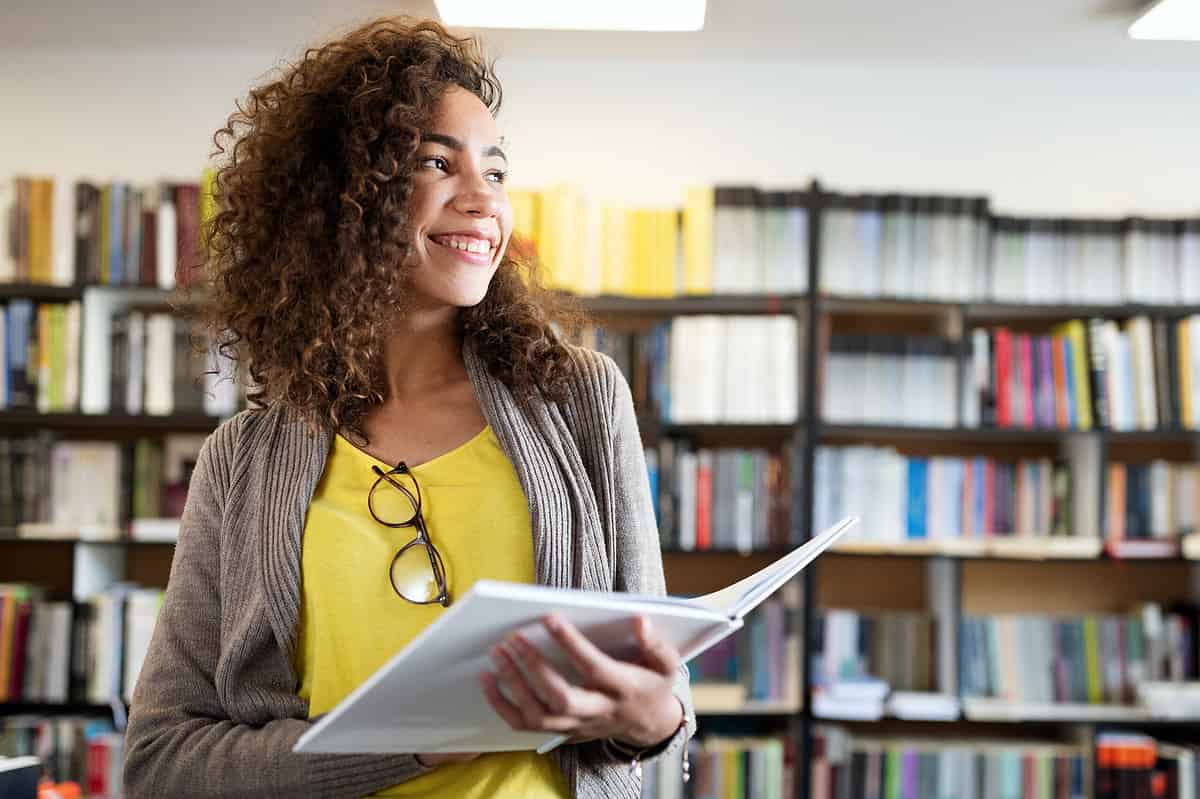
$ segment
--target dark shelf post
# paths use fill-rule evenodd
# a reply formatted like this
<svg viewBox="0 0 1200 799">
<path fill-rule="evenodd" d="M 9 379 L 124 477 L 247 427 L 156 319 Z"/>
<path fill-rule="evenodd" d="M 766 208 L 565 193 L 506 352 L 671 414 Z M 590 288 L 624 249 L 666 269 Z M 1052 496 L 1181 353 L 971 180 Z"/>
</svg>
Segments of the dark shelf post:
<svg viewBox="0 0 1200 799">
<path fill-rule="evenodd" d="M 819 257 L 821 246 L 822 193 L 818 181 L 814 179 L 810 186 L 807 242 L 808 289 L 805 302 L 804 393 L 802 400 L 802 416 L 797 427 L 802 464 L 797 477 L 801 480 L 800 503 L 794 512 L 798 518 L 802 541 L 812 537 L 815 449 L 818 443 L 820 409 L 816 382 L 819 344 L 817 337 L 820 326 L 820 280 Z M 811 787 L 811 771 L 814 743 L 810 671 L 811 655 L 809 648 L 815 620 L 816 574 L 819 564 L 813 562 L 805 571 L 803 578 L 803 628 L 800 673 L 803 702 L 799 727 L 799 761 L 796 773 L 796 799 L 809 799 Z"/>
</svg>

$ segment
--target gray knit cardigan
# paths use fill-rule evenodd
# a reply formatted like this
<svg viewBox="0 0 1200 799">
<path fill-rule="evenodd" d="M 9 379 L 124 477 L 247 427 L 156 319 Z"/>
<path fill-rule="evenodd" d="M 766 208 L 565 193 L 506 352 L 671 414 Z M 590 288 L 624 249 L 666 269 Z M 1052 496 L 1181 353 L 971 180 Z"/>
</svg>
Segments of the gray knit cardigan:
<svg viewBox="0 0 1200 799">
<path fill-rule="evenodd" d="M 311 433 L 293 412 L 275 408 L 245 411 L 222 424 L 205 442 L 192 478 L 164 601 L 130 707 L 123 783 L 128 799 L 208 797 L 357 797 L 426 773 L 411 755 L 298 755 L 290 750 L 310 724 L 307 703 L 296 694 L 298 681 L 292 665 L 301 597 L 301 537 L 307 509 L 326 462 L 332 436 Z M 578 380 L 567 403 L 519 403 L 468 345 L 462 355 L 485 416 L 514 467 L 530 506 L 537 582 L 551 586 L 663 594 L 664 576 L 645 463 L 629 387 L 611 358 L 588 350 L 574 349 Z M 641 785 L 626 763 L 616 762 L 598 742 L 559 747 L 554 756 L 568 784 L 580 799 L 639 798 Z M 658 754 L 678 750 L 695 731 L 695 719 L 684 667 L 674 690 L 685 706 L 686 724 Z"/>
</svg>

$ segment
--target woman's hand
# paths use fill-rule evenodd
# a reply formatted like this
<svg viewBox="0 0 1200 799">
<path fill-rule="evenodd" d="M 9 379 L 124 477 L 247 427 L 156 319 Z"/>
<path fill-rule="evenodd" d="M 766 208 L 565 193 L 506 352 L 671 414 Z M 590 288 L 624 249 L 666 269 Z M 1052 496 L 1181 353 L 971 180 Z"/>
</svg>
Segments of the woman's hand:
<svg viewBox="0 0 1200 799">
<path fill-rule="evenodd" d="M 480 673 L 480 681 L 491 706 L 514 730 L 551 732 L 569 734 L 574 742 L 610 737 L 639 748 L 654 746 L 669 737 L 679 727 L 683 711 L 672 690 L 680 659 L 674 647 L 656 635 L 648 620 L 640 616 L 634 624 L 641 650 L 641 664 L 613 659 L 594 646 L 575 626 L 553 614 L 542 621 L 548 631 L 563 650 L 584 682 L 582 686 L 572 685 L 518 634 L 513 634 L 491 651 L 497 674 Z M 500 681 L 512 700 L 506 699 L 500 690 Z"/>
</svg>

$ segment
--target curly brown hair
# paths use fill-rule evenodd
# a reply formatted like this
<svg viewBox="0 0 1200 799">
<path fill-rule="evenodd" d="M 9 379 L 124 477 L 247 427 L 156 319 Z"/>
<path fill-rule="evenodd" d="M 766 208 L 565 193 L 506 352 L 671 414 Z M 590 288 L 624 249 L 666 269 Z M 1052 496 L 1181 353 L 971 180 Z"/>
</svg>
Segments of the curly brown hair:
<svg viewBox="0 0 1200 799">
<path fill-rule="evenodd" d="M 201 315 L 223 354 L 241 363 L 249 379 L 248 399 L 261 407 L 280 402 L 298 409 L 316 429 L 347 430 L 361 436 L 365 412 L 385 400 L 384 342 L 396 318 L 404 312 L 408 270 L 400 268 L 410 248 L 406 210 L 420 137 L 443 94 L 455 85 L 472 92 L 496 115 L 502 92 L 492 64 L 484 60 L 475 39 L 454 37 L 437 22 L 392 16 L 374 19 L 319 47 L 310 48 L 277 79 L 254 88 L 213 138 L 215 152 L 227 156 L 214 172 L 213 195 L 216 211 L 202 233 L 208 264 Z M 564 335 L 584 320 L 578 305 L 541 288 L 536 259 L 514 239 L 480 304 L 459 310 L 461 330 L 493 374 L 525 400 L 537 393 L 555 402 L 567 397 L 572 361 Z"/>
</svg>

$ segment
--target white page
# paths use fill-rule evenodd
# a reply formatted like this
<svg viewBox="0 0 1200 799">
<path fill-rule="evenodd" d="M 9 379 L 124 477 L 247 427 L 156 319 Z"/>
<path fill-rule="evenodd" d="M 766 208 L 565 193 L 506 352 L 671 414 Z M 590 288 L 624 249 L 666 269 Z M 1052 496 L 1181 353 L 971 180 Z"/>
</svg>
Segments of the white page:
<svg viewBox="0 0 1200 799">
<path fill-rule="evenodd" d="M 794 576 L 858 522 L 858 517 L 851 516 L 843 519 L 782 558 L 753 574 L 722 590 L 694 598 L 691 602 L 721 613 L 731 618 L 742 618 Z"/>
</svg>

